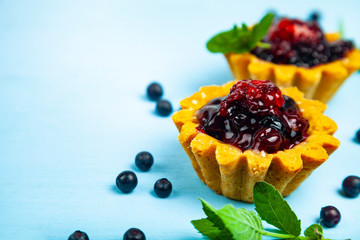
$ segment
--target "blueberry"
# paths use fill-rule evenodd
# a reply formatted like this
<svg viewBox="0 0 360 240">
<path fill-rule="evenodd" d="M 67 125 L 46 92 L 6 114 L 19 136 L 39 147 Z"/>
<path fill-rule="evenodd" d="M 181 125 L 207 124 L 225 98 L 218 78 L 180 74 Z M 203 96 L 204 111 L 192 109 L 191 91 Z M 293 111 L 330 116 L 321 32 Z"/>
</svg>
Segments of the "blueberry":
<svg viewBox="0 0 360 240">
<path fill-rule="evenodd" d="M 319 20 L 321 16 L 319 12 L 317 11 L 315 11 L 311 13 L 310 16 L 310 20 L 313 21 L 319 21 Z"/>
<path fill-rule="evenodd" d="M 157 100 L 156 108 L 156 112 L 161 116 L 166 116 L 170 115 L 170 114 L 172 111 L 172 106 L 170 102 L 166 100 L 159 100 L 158 102 Z"/>
<path fill-rule="evenodd" d="M 342 184 L 342 188 L 345 194 L 350 197 L 356 197 L 359 195 L 360 191 L 360 178 L 356 176 L 349 176 L 345 178 Z"/>
<path fill-rule="evenodd" d="M 138 181 L 135 173 L 131 171 L 123 171 L 117 176 L 116 181 L 116 185 L 120 191 L 124 192 L 125 193 L 129 193 L 134 190 L 134 189 L 137 185 Z"/>
<path fill-rule="evenodd" d="M 69 236 L 68 240 L 89 240 L 89 239 L 88 235 L 84 232 L 78 230 L 76 231 L 72 234 Z"/>
<path fill-rule="evenodd" d="M 163 91 L 161 85 L 159 83 L 153 82 L 155 83 L 151 83 L 147 88 L 147 96 L 152 100 L 156 100 L 160 99 L 163 94 Z"/>
<path fill-rule="evenodd" d="M 135 158 L 135 165 L 142 171 L 148 171 L 151 167 L 152 166 L 154 161 L 153 157 L 149 152 L 145 151 L 138 153 Z"/>
<path fill-rule="evenodd" d="M 146 240 L 145 234 L 139 229 L 137 228 L 131 228 L 129 229 L 125 232 L 125 233 L 123 237 L 123 240 Z"/>
<path fill-rule="evenodd" d="M 360 143 L 360 128 L 356 133 L 356 141 Z"/>
<path fill-rule="evenodd" d="M 167 198 L 170 194 L 172 190 L 172 186 L 171 182 L 167 179 L 165 178 L 163 178 L 156 181 L 154 187 L 154 191 L 157 196 L 161 198 Z"/>
<path fill-rule="evenodd" d="M 340 221 L 341 217 L 341 215 L 339 211 L 336 207 L 332 206 L 327 206 L 322 208 L 321 207 L 320 218 L 320 223 L 328 227 L 333 227 L 337 225 Z"/>
</svg>

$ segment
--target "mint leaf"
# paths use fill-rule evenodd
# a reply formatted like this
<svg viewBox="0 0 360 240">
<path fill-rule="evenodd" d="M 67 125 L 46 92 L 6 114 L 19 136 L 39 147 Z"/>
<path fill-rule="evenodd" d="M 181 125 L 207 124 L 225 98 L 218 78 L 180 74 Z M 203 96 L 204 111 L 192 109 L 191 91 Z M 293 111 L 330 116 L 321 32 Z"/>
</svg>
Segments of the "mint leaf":
<svg viewBox="0 0 360 240">
<path fill-rule="evenodd" d="M 212 239 L 226 239 L 233 240 L 248 239 L 259 240 L 262 238 L 263 226 L 260 217 L 254 212 L 244 209 L 237 209 L 230 205 L 226 205 L 221 209 L 217 210 L 204 200 L 200 199 L 203 205 L 203 209 L 208 218 L 192 221 L 192 223 L 195 227 L 198 230 L 204 235 Z"/>
<path fill-rule="evenodd" d="M 208 50 L 211 52 L 218 53 L 216 52 L 227 53 L 233 52 L 242 53 L 247 52 L 249 47 L 248 44 L 249 40 L 251 37 L 251 33 L 248 29 L 248 28 L 243 25 L 240 29 L 235 25 L 233 29 L 228 31 L 224 32 L 218 34 L 208 41 L 207 46 Z"/>
<path fill-rule="evenodd" d="M 215 227 L 213 223 L 209 220 L 204 218 L 202 219 L 196 220 L 192 220 L 191 222 L 198 231 L 202 234 L 206 236 L 211 239 L 217 239 L 219 235 L 222 232 L 218 229 L 220 228 Z"/>
<path fill-rule="evenodd" d="M 301 231 L 301 223 L 286 201 L 282 197 L 278 190 L 277 190 L 271 185 L 265 182 L 259 182 L 255 184 L 253 192 L 254 201 L 255 205 L 255 209 L 263 220 L 272 225 L 278 228 L 284 232 L 292 235 L 295 237 L 299 236 Z"/>
<path fill-rule="evenodd" d="M 255 25 L 252 32 L 252 36 L 253 40 L 252 44 L 255 46 L 257 42 L 264 38 L 264 37 L 267 33 L 272 23 L 274 16 L 274 14 L 272 13 L 268 13 L 263 17 L 259 23 Z"/>
<path fill-rule="evenodd" d="M 224 224 L 221 219 L 217 216 L 216 211 L 216 209 L 204 200 L 200 198 L 199 199 L 202 204 L 204 213 L 205 213 L 210 221 L 217 227 L 221 229 L 223 229 L 225 228 Z"/>
<path fill-rule="evenodd" d="M 255 213 L 245 209 L 236 209 L 231 205 L 226 205 L 221 209 L 216 211 L 217 215 L 221 218 L 226 227 L 231 233 L 234 240 L 250 239 L 254 240 L 258 240 L 262 239 L 262 234 L 263 226 L 260 217 Z"/>
<path fill-rule="evenodd" d="M 215 227 L 213 223 L 208 219 L 208 218 L 204 219 L 205 218 L 197 220 L 192 220 L 191 222 L 197 230 L 205 236 L 212 240 L 220 240 L 227 239 L 231 240 L 233 239 L 230 233 L 224 230 L 225 229 L 221 230 L 219 228 Z"/>
<path fill-rule="evenodd" d="M 306 229 L 304 233 L 306 237 L 316 237 L 316 239 L 323 239 L 323 229 L 321 225 L 317 224 L 314 224 L 312 225 Z"/>
<path fill-rule="evenodd" d="M 199 198 L 202 204 L 204 213 L 206 214 L 208 218 L 207 219 L 212 223 L 214 227 L 218 229 L 219 231 L 218 235 L 214 238 L 210 238 L 213 239 L 232 239 L 231 236 L 231 234 L 225 226 L 225 225 L 222 220 L 217 214 L 216 212 L 217 210 L 203 199 Z"/>
<path fill-rule="evenodd" d="M 247 25 L 243 23 L 240 29 L 236 25 L 230 30 L 222 32 L 216 35 L 209 40 L 206 45 L 209 51 L 215 53 L 232 53 L 230 52 L 238 53 L 242 53 L 249 52 L 257 46 L 260 47 L 264 46 L 269 48 L 269 45 L 265 45 L 259 44 L 261 39 L 265 36 L 269 29 L 271 25 L 272 21 L 274 17 L 273 13 L 269 13 L 265 15 L 259 23 L 254 25 L 253 29 L 249 29 Z"/>
</svg>

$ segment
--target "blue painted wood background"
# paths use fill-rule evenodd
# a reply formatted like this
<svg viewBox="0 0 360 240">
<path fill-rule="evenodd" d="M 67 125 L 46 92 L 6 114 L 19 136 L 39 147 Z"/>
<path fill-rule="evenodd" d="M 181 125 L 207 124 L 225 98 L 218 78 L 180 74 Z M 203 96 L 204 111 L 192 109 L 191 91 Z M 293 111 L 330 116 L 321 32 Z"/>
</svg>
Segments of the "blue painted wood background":
<svg viewBox="0 0 360 240">
<path fill-rule="evenodd" d="M 129 227 L 138 227 L 144 231 L 148 239 L 202 239 L 189 221 L 203 216 L 198 196 L 218 207 L 229 203 L 252 210 L 254 205 L 229 200 L 214 193 L 201 183 L 176 138 L 178 133 L 170 117 L 159 117 L 154 114 L 155 104 L 146 99 L 145 88 L 153 79 L 162 83 L 165 92 L 164 97 L 172 102 L 175 109 L 179 107 L 178 102 L 204 85 L 225 83 L 233 78 L 222 55 L 210 54 L 205 47 L 205 41 L 215 33 L 245 21 L 250 24 L 259 20 L 267 10 L 274 10 L 283 15 L 305 18 L 315 9 L 322 14 L 321 25 L 329 32 L 337 31 L 340 20 L 344 24 L 346 36 L 360 43 L 360 1 L 236 1 L 231 0 L 219 1 L 164 1 L 79 1 L 12 1 L 0 0 L 0 239 L 65 240 L 76 228 L 86 231 L 92 239 L 120 239 Z M 303 228 L 317 221 L 321 207 L 333 204 L 342 212 L 342 220 L 336 228 L 324 230 L 327 237 L 360 239 L 360 199 L 346 199 L 339 194 L 342 180 L 350 174 L 360 175 L 360 145 L 352 141 L 356 130 L 360 128 L 360 111 L 357 105 L 360 101 L 360 74 L 354 74 L 349 78 L 329 104 L 326 113 L 338 123 L 337 137 L 341 140 L 341 147 L 317 170 L 287 200 L 301 219 Z M 115 177 L 125 169 L 135 170 L 140 183 L 132 194 L 120 194 L 114 186 Z M 149 150 L 155 156 L 155 163 L 150 172 L 142 173 L 134 168 L 134 156 L 141 150 Z M 157 199 L 152 192 L 154 181 L 165 176 L 173 183 L 173 192 L 168 199 Z"/>
</svg>

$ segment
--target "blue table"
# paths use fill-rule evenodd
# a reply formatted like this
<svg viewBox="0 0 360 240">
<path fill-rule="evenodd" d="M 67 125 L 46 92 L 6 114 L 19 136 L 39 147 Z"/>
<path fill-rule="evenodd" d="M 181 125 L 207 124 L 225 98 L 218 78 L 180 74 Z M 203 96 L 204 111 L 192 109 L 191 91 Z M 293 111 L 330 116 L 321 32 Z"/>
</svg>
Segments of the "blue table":
<svg viewBox="0 0 360 240">
<path fill-rule="evenodd" d="M 172 102 L 174 109 L 179 109 L 179 100 L 190 95 L 204 85 L 221 84 L 233 78 L 222 55 L 210 54 L 205 48 L 205 41 L 215 33 L 242 22 L 255 23 L 268 9 L 275 9 L 279 14 L 305 18 L 314 8 L 322 12 L 321 23 L 327 31 L 336 31 L 339 20 L 343 20 L 346 36 L 360 43 L 360 34 L 358 30 L 360 1 L 303 1 L 299 4 L 284 0 L 273 3 L 266 1 L 226 1 L 221 4 L 217 1 L 65 1 L 0 1 L 0 239 L 64 240 L 77 229 L 87 232 L 91 239 L 120 239 L 129 227 L 138 227 L 144 231 L 148 239 L 202 239 L 189 221 L 204 217 L 198 197 L 202 197 L 218 208 L 228 203 L 253 211 L 254 205 L 229 200 L 212 192 L 197 177 L 187 157 L 176 138 L 178 133 L 170 117 L 160 117 L 154 114 L 155 104 L 145 97 L 146 86 L 154 80 L 161 82 L 165 91 L 164 97 Z M 337 137 L 341 142 L 340 148 L 293 193 L 287 200 L 302 221 L 303 228 L 317 221 L 321 207 L 333 204 L 342 212 L 342 220 L 337 227 L 325 230 L 325 236 L 338 239 L 349 238 L 360 239 L 360 198 L 348 199 L 339 194 L 342 180 L 350 174 L 360 175 L 359 161 L 360 145 L 353 141 L 354 134 L 360 127 L 360 110 L 357 105 L 360 101 L 360 74 L 354 74 L 349 78 L 329 104 L 326 113 L 338 123 Z M 132 194 L 121 194 L 114 186 L 116 176 L 125 169 L 134 170 L 140 181 Z M 145 149 L 154 155 L 155 163 L 151 171 L 145 173 L 137 171 L 134 165 L 135 155 Z M 155 180 L 167 177 L 173 184 L 173 192 L 167 200 L 155 197 L 152 191 Z"/>
</svg>

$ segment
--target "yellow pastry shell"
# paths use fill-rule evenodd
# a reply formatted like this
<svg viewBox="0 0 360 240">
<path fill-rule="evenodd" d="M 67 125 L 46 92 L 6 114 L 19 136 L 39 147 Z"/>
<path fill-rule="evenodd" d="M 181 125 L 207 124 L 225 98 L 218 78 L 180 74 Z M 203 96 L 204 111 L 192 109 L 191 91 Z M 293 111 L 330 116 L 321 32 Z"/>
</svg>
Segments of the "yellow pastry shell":
<svg viewBox="0 0 360 240">
<path fill-rule="evenodd" d="M 298 105 L 303 115 L 309 122 L 308 138 L 303 142 L 290 149 L 271 154 L 263 152 L 259 153 L 249 150 L 243 152 L 238 148 L 220 141 L 206 134 L 199 132 L 196 128 L 199 124 L 195 112 L 214 98 L 228 95 L 231 87 L 237 81 L 233 81 L 221 86 L 211 86 L 203 87 L 190 97 L 184 99 L 180 102 L 182 109 L 174 114 L 172 118 L 180 133 L 178 139 L 191 160 L 192 165 L 200 179 L 214 191 L 229 198 L 253 203 L 253 185 L 259 181 L 265 181 L 276 187 L 284 197 L 292 192 L 310 175 L 312 171 L 326 161 L 331 153 L 338 148 L 340 142 L 332 136 L 337 128 L 337 124 L 323 113 L 327 106 L 320 101 L 304 99 L 303 94 L 295 87 L 287 88 L 281 90 L 283 94 L 293 98 Z"/>
<path fill-rule="evenodd" d="M 276 64 L 258 58 L 254 55 L 250 53 L 240 54 L 231 53 L 225 55 L 235 79 L 245 79 L 270 80 L 280 87 L 285 87 L 296 86 L 299 90 L 303 92 L 305 97 L 318 100 L 327 103 L 345 80 L 355 71 L 360 70 L 360 51 L 356 49 L 352 49 L 344 58 L 331 62 L 315 66 L 311 68 L 298 67 L 294 65 Z M 329 41 L 334 41 L 339 39 L 339 35 L 335 33 L 331 34 L 327 34 L 325 38 Z"/>
</svg>

